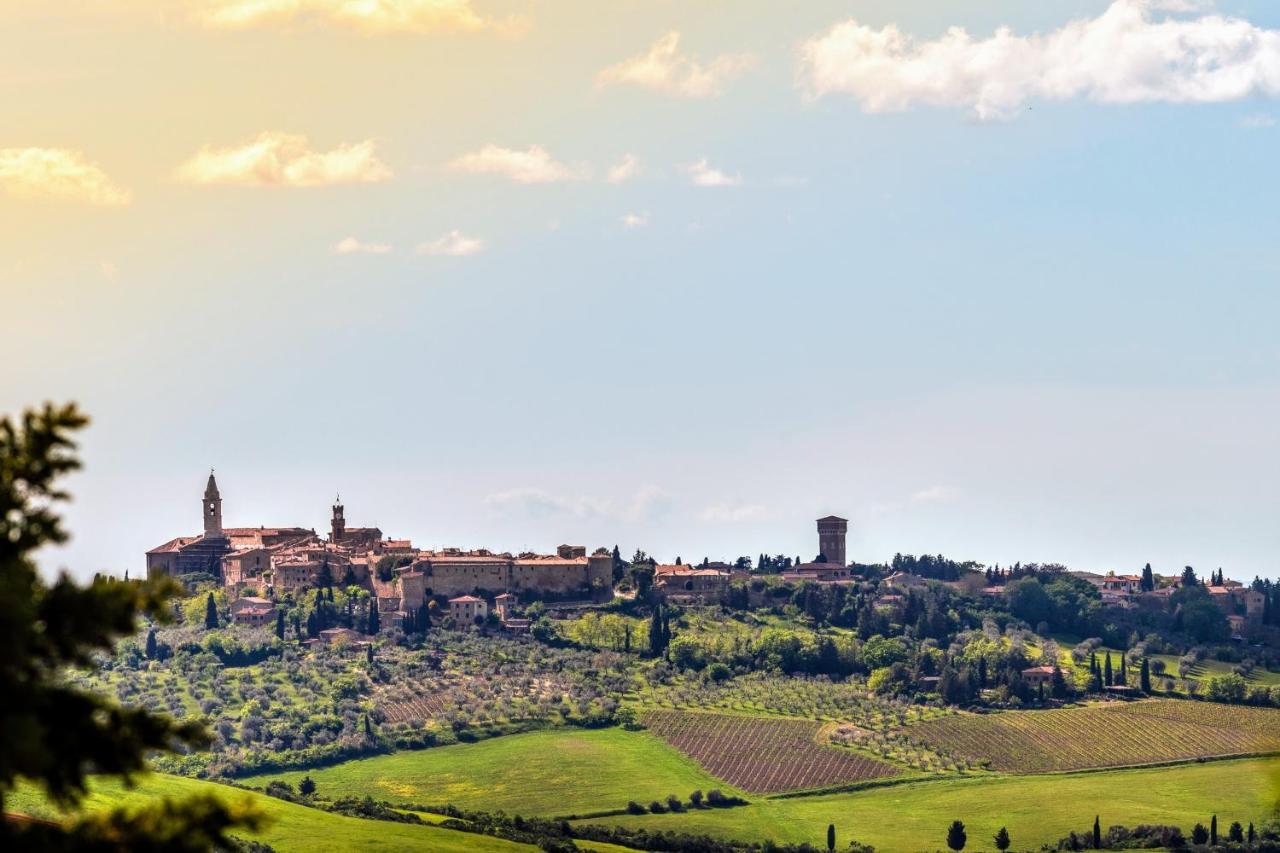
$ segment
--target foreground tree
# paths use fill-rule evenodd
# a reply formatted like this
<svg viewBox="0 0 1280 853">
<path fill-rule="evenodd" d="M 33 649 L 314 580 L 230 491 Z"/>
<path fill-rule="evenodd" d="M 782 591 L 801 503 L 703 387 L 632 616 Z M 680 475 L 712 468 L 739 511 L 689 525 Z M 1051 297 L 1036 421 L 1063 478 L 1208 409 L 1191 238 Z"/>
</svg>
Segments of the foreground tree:
<svg viewBox="0 0 1280 853">
<path fill-rule="evenodd" d="M 959 820 L 955 820 L 950 826 L 948 830 L 946 841 L 949 848 L 954 851 L 959 851 L 963 850 L 967 842 L 967 836 L 964 823 Z"/>
<path fill-rule="evenodd" d="M 836 844 L 836 832 L 834 824 L 829 824 L 827 828 L 827 847 L 828 851 L 834 851 Z"/>
<path fill-rule="evenodd" d="M 84 797 L 89 773 L 129 778 L 145 769 L 147 752 L 205 746 L 209 738 L 198 723 L 180 723 L 144 710 L 123 708 L 107 697 L 69 686 L 61 675 L 69 668 L 92 668 L 94 652 L 111 650 L 117 639 L 135 633 L 140 613 L 162 622 L 171 616 L 167 602 L 175 587 L 170 581 L 123 583 L 101 576 L 81 587 L 64 574 L 50 587 L 40 577 L 32 555 L 43 546 L 68 541 L 55 505 L 70 498 L 56 486 L 58 479 L 80 467 L 71 436 L 88 422 L 74 405 L 25 412 L 20 423 L 0 418 L 0 642 L 5 651 L 0 666 L 0 813 L 10 792 L 23 780 L 40 784 L 56 805 L 73 807 Z M 72 819 L 63 824 L 0 820 L 0 850 L 203 851 L 232 844 L 227 831 L 238 826 L 257 828 L 261 816 L 248 810 L 229 808 L 210 795 L 177 803 L 166 800 L 148 809 L 118 810 Z"/>
<path fill-rule="evenodd" d="M 993 839 L 995 845 L 998 850 L 1003 851 L 1007 850 L 1011 844 L 1011 840 L 1007 828 L 1001 827 Z"/>
</svg>

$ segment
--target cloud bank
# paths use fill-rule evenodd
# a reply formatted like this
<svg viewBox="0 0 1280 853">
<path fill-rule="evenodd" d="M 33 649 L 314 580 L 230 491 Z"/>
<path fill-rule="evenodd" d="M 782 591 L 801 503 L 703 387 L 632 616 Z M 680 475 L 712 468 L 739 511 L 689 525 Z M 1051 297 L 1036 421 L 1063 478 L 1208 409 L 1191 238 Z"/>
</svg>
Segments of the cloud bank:
<svg viewBox="0 0 1280 853">
<path fill-rule="evenodd" d="M 663 490 L 655 486 L 644 486 L 626 500 L 605 499 L 589 496 L 570 496 L 553 494 L 543 489 L 531 487 L 520 487 L 489 495 L 484 500 L 485 504 L 500 511 L 521 513 L 536 518 L 563 516 L 578 518 L 602 518 L 635 523 L 660 517 L 669 512 L 672 504 L 670 496 Z"/>
<path fill-rule="evenodd" d="M 628 59 L 600 71 L 596 79 L 597 87 L 603 88 L 614 84 L 627 84 L 688 98 L 706 98 L 722 94 L 727 84 L 750 70 L 757 62 L 751 54 L 721 54 L 705 65 L 679 53 L 680 33 L 673 30 L 656 40 L 646 53 Z"/>
<path fill-rule="evenodd" d="M 455 171 L 476 174 L 492 174 L 502 176 L 516 182 L 529 184 L 548 183 L 579 179 L 585 176 L 582 168 L 572 168 L 555 160 L 546 149 L 535 144 L 524 150 L 511 149 L 489 144 L 477 151 L 463 155 L 450 163 L 449 168 Z"/>
<path fill-rule="evenodd" d="M 720 187 L 737 186 L 742 183 L 742 175 L 735 173 L 728 173 L 710 165 L 708 159 L 704 158 L 684 168 L 692 185 L 702 187 Z"/>
<path fill-rule="evenodd" d="M 522 30 L 524 23 L 520 18 L 496 19 L 484 17 L 475 11 L 470 0 L 210 0 L 199 5 L 196 20 L 209 27 L 224 29 L 246 29 L 319 23 L 353 30 L 366 35 L 382 35 L 394 33 L 430 34 L 468 33 L 492 28 L 508 32 Z"/>
<path fill-rule="evenodd" d="M 1153 0 L 1116 0 L 1098 17 L 1074 21 L 1046 34 L 1018 35 L 1003 27 L 988 38 L 976 38 L 957 26 L 936 39 L 921 41 L 901 32 L 894 24 L 879 29 L 850 19 L 807 41 L 801 49 L 800 80 L 811 96 L 849 94 L 868 112 L 900 111 L 917 104 L 969 108 L 983 120 L 1006 118 L 1034 99 L 1060 101 L 1080 98 L 1107 104 L 1164 103 L 1210 103 L 1280 95 L 1280 31 L 1264 29 L 1242 19 L 1216 15 L 1180 17 L 1162 13 Z"/>
<path fill-rule="evenodd" d="M 393 247 L 388 244 L 368 242 L 364 242 L 354 237 L 346 237 L 337 243 L 334 247 L 335 254 L 385 254 L 391 252 Z"/>
<path fill-rule="evenodd" d="M 275 132 L 264 132 L 251 142 L 241 146 L 225 148 L 205 147 L 176 171 L 180 180 L 195 184 L 223 184 L 247 186 L 312 187 L 341 184 L 378 182 L 390 179 L 392 172 L 377 158 L 373 139 L 339 147 L 327 152 L 311 151 L 305 136 Z"/>
<path fill-rule="evenodd" d="M 485 243 L 483 239 L 466 236 L 459 230 L 455 229 L 435 240 L 421 244 L 417 249 L 418 254 L 434 256 L 446 256 L 463 257 L 477 254 L 485 249 Z"/>
<path fill-rule="evenodd" d="M 0 149 L 0 190 L 14 198 L 76 201 L 102 206 L 122 206 L 130 201 L 130 193 L 116 185 L 99 167 L 88 161 L 82 153 L 66 149 L 33 147 Z"/>
</svg>

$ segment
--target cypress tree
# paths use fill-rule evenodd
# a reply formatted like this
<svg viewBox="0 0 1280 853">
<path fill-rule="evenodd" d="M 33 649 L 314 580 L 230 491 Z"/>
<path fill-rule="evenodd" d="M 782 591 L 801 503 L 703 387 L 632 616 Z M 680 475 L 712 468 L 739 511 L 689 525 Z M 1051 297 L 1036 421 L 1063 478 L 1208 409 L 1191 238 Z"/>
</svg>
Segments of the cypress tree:
<svg viewBox="0 0 1280 853">
<path fill-rule="evenodd" d="M 1143 692 L 1147 693 L 1151 693 L 1150 670 L 1148 659 L 1144 657 L 1142 661 L 1140 673 L 1140 686 Z"/>
<path fill-rule="evenodd" d="M 946 841 L 949 848 L 954 851 L 959 851 L 963 850 L 967 842 L 967 836 L 963 822 L 955 819 L 948 829 Z"/>
<path fill-rule="evenodd" d="M 1006 827 L 1001 827 L 993 839 L 995 845 L 998 850 L 1003 851 L 1007 850 L 1012 845 L 1009 834 Z"/>
<path fill-rule="evenodd" d="M 1210 830 L 1210 844 L 1215 846 L 1218 842 L 1218 823 L 1216 814 L 1214 814 L 1211 819 Z"/>
<path fill-rule="evenodd" d="M 147 659 L 154 660 L 156 656 L 156 633 L 154 627 L 148 631 L 146 640 L 145 653 Z"/>
<path fill-rule="evenodd" d="M 1104 682 L 1106 686 L 1112 686 L 1114 677 L 1110 652 L 1107 651 L 1104 667 Z"/>
<path fill-rule="evenodd" d="M 369 606 L 367 625 L 367 633 L 372 636 L 376 636 L 380 630 L 380 618 L 378 609 L 376 599 L 371 599 Z"/>
<path fill-rule="evenodd" d="M 651 617 L 649 628 L 649 651 L 651 657 L 657 657 L 661 655 L 662 651 L 662 624 L 661 605 L 655 605 Z"/>
<path fill-rule="evenodd" d="M 1093 826 L 1092 837 L 1094 849 L 1101 849 L 1101 835 L 1100 820 L 1099 816 L 1095 816 L 1095 820 Z"/>
<path fill-rule="evenodd" d="M 829 824 L 827 830 L 827 848 L 831 853 L 835 850 L 836 842 L 836 832 L 834 824 Z"/>
<path fill-rule="evenodd" d="M 211 591 L 207 596 L 206 603 L 205 625 L 206 629 L 216 629 L 219 623 L 217 609 L 213 594 Z"/>
<path fill-rule="evenodd" d="M 278 610 L 276 624 L 275 632 L 278 638 L 283 641 L 285 638 L 285 616 L 283 610 Z"/>
</svg>

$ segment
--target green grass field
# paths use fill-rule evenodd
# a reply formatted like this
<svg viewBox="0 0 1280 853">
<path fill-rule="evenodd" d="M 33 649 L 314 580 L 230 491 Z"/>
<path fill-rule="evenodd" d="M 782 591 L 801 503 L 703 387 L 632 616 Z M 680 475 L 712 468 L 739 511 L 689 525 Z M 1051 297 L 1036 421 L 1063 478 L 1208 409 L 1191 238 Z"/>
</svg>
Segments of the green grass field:
<svg viewBox="0 0 1280 853">
<path fill-rule="evenodd" d="M 1188 680 L 1200 680 L 1215 676 L 1228 675 L 1232 673 L 1234 664 L 1213 660 L 1205 659 L 1190 670 L 1188 674 Z M 1280 672 L 1274 672 L 1256 666 L 1246 679 L 1250 686 L 1260 686 L 1269 687 L 1280 686 Z M 1162 661 L 1167 669 L 1164 676 L 1153 676 L 1153 678 L 1171 677 L 1178 681 L 1179 657 L 1174 655 L 1152 655 L 1150 659 Z"/>
<path fill-rule="evenodd" d="M 162 796 L 178 799 L 200 793 L 214 792 L 227 802 L 251 801 L 270 816 L 271 822 L 261 833 L 238 832 L 242 837 L 259 839 L 280 851 L 429 851 L 433 853 L 469 853 L 474 850 L 489 853 L 525 853 L 536 848 L 488 837 L 433 827 L 361 819 L 328 813 L 277 799 L 212 783 L 161 774 L 153 774 L 139 779 L 137 786 L 130 790 L 113 781 L 95 782 L 85 804 L 88 809 L 104 809 L 119 805 L 135 806 Z M 34 787 L 23 787 L 6 799 L 6 810 L 55 819 L 58 813 Z"/>
<path fill-rule="evenodd" d="M 802 842 L 825 846 L 826 825 L 836 824 L 839 849 L 853 839 L 874 845 L 879 853 L 908 853 L 945 848 L 945 831 L 952 819 L 966 822 L 972 850 L 991 849 L 990 839 L 1001 825 L 1008 827 L 1016 850 L 1036 849 L 1075 830 L 1087 829 L 1097 813 L 1105 827 L 1116 824 L 1167 823 L 1189 828 L 1217 813 L 1221 821 L 1259 822 L 1273 816 L 1280 803 L 1280 758 L 1211 762 L 1170 767 L 1055 775 L 952 778 L 868 789 L 851 793 L 783 799 L 758 799 L 749 806 L 721 811 L 706 810 L 675 815 L 620 816 L 591 822 L 713 834 L 726 837 Z"/>
<path fill-rule="evenodd" d="M 1000 825 L 1008 826 L 1016 849 L 1033 849 L 1089 824 L 1097 813 L 1105 824 L 1172 823 L 1187 828 L 1217 812 L 1221 821 L 1263 822 L 1280 808 L 1280 758 L 1230 760 L 1165 767 L 1069 774 L 954 776 L 828 795 L 787 798 L 754 797 L 747 807 L 675 814 L 597 818 L 586 821 L 711 834 L 742 839 L 824 843 L 826 824 L 836 823 L 841 847 L 853 838 L 875 845 L 881 853 L 940 849 L 947 824 L 958 817 L 969 826 L 970 849 L 981 850 Z M 390 784 L 414 789 L 408 800 L 452 799 L 460 805 L 531 814 L 558 814 L 610 808 L 620 799 L 644 799 L 721 786 L 648 734 L 609 730 L 578 732 L 559 730 L 358 761 L 311 773 L 324 793 L 398 799 Z M 249 797 L 271 815 L 273 823 L 257 837 L 281 851 L 412 850 L 513 853 L 532 849 L 482 836 L 458 833 L 444 829 L 348 818 L 212 783 L 156 774 L 145 778 L 130 792 L 113 782 L 95 785 L 88 807 L 101 808 L 165 795 L 177 797 L 213 790 L 230 800 Z M 37 791 L 23 788 L 7 802 L 12 810 L 44 816 L 54 814 Z M 618 853 L 619 847 L 583 844 L 583 848 Z M 628 786 L 643 786 L 649 794 L 623 794 Z M 283 774 L 295 782 L 301 774 Z"/>
<path fill-rule="evenodd" d="M 649 733 L 610 729 L 591 730 L 559 729 L 502 737 L 471 744 L 461 744 L 351 761 L 328 768 L 248 777 L 241 781 L 257 788 L 276 778 L 295 784 L 309 774 L 323 796 L 365 795 L 395 803 L 436 806 L 451 804 L 460 808 L 539 816 L 555 816 L 623 808 L 630 799 L 646 803 L 675 793 L 685 799 L 694 789 L 718 788 L 729 794 L 734 789 L 703 771 L 694 762 Z"/>
</svg>

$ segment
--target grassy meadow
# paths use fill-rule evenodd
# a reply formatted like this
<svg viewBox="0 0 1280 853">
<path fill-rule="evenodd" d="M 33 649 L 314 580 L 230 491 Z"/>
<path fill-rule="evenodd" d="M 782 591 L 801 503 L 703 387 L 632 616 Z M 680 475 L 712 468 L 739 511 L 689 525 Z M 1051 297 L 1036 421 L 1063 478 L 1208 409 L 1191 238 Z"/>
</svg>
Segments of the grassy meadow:
<svg viewBox="0 0 1280 853">
<path fill-rule="evenodd" d="M 945 829 L 955 818 L 966 822 L 972 850 L 991 849 L 990 839 L 1002 825 L 1009 829 L 1015 850 L 1037 849 L 1075 830 L 1085 830 L 1099 814 L 1104 827 L 1117 824 L 1170 823 L 1187 829 L 1217 813 L 1220 821 L 1260 822 L 1276 813 L 1280 758 L 1232 760 L 1147 769 L 1016 777 L 1008 776 L 952 777 L 832 795 L 754 800 L 750 806 L 720 811 L 708 810 L 672 815 L 619 816 L 590 822 L 705 833 L 745 839 L 765 838 L 824 845 L 826 825 L 835 823 L 839 849 L 854 839 L 874 845 L 879 853 L 914 853 L 921 850 L 945 849 Z"/>
<path fill-rule="evenodd" d="M 451 804 L 464 809 L 518 813 L 530 816 L 556 816 L 624 808 L 630 799 L 645 803 L 674 794 L 685 797 L 694 790 L 716 788 L 731 794 L 732 787 L 712 777 L 689 759 L 650 733 L 615 728 L 590 730 L 574 729 L 546 730 L 418 751 L 408 751 L 352 761 L 326 768 L 247 777 L 241 781 L 257 788 L 276 778 L 295 784 L 309 774 L 321 795 L 367 794 L 380 801 L 433 806 Z"/>
<path fill-rule="evenodd" d="M 162 797 L 179 798 L 213 792 L 228 802 L 251 801 L 269 816 L 271 822 L 258 834 L 237 830 L 237 835 L 262 841 L 281 851 L 323 850 L 328 851 L 429 851 L 433 853 L 525 853 L 535 848 L 498 839 L 434 827 L 362 819 L 329 813 L 267 796 L 209 782 L 162 774 L 152 774 L 139 778 L 134 788 L 127 789 L 117 781 L 95 782 L 85 803 L 87 809 L 106 809 L 120 805 L 135 806 Z M 6 810 L 42 817 L 57 819 L 58 812 L 35 787 L 23 787 L 6 799 Z"/>
</svg>

